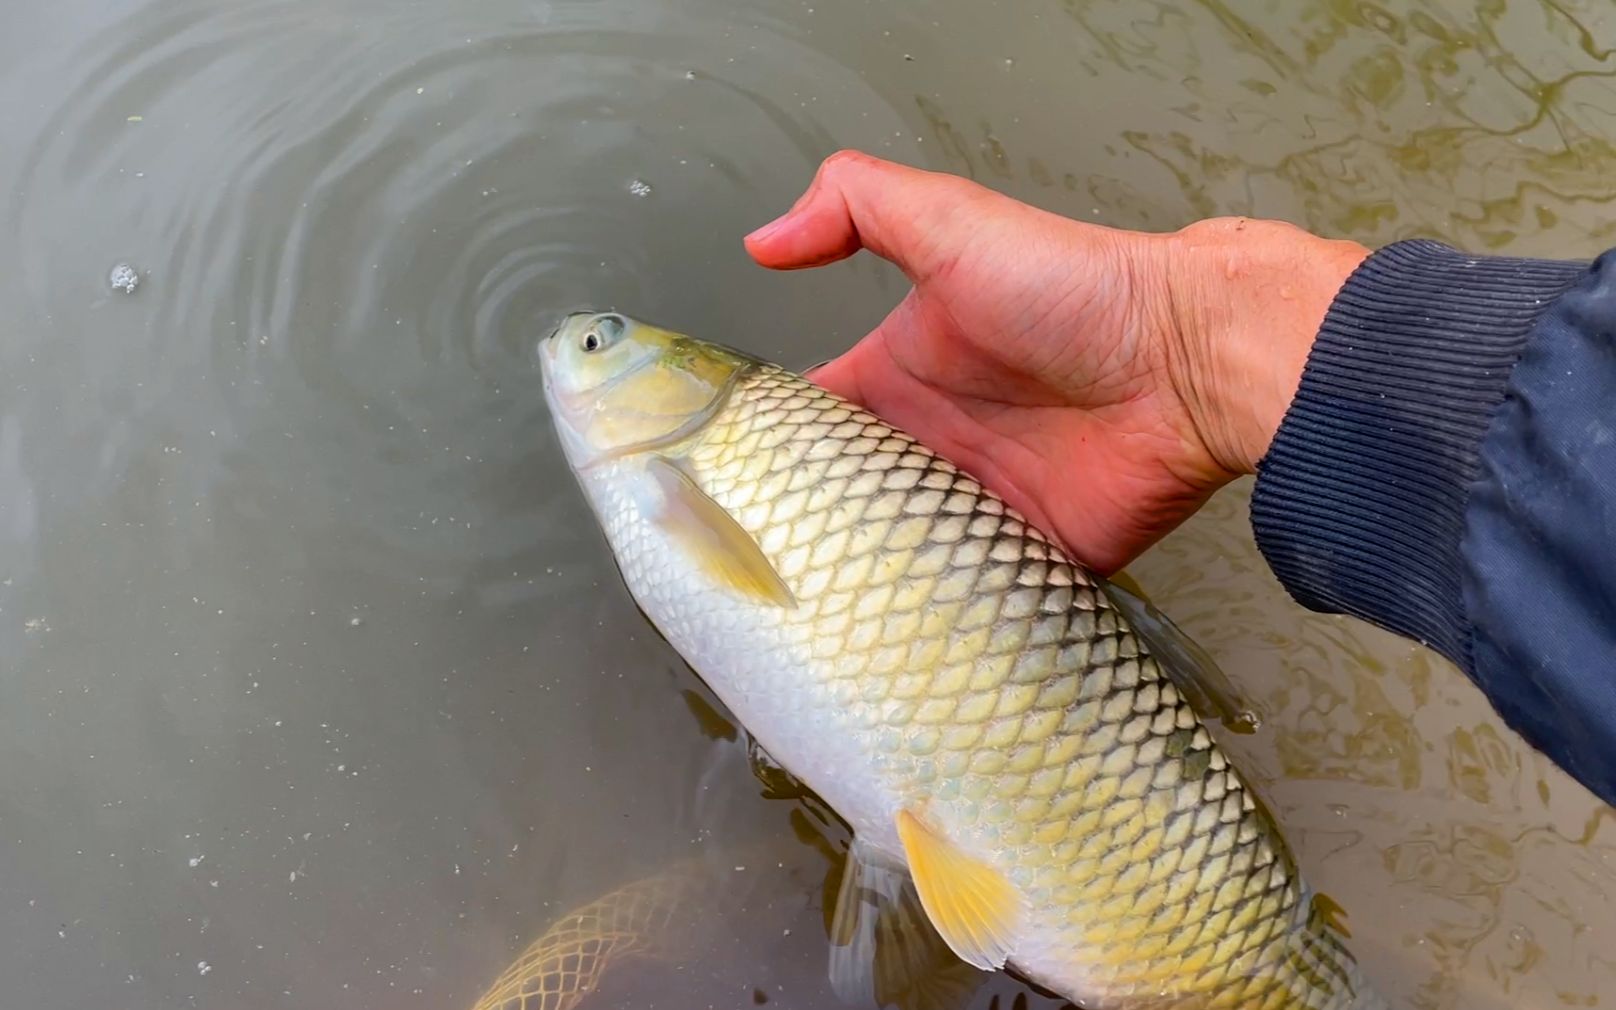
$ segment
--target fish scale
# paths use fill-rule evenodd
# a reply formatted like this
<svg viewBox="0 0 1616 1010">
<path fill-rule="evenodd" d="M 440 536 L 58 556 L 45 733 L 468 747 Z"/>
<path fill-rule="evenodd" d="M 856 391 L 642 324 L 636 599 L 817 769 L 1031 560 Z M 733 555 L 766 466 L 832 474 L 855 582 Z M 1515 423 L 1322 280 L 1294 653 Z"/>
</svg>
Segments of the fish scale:
<svg viewBox="0 0 1616 1010">
<path fill-rule="evenodd" d="M 774 365 L 754 362 L 739 369 L 703 424 L 656 451 L 745 531 L 791 596 L 787 607 L 741 597 L 689 562 L 648 515 L 644 460 L 630 454 L 580 472 L 627 581 L 643 609 L 775 759 L 814 789 L 878 852 L 901 863 L 905 854 L 893 817 L 907 810 L 936 828 L 956 849 L 1001 875 L 1025 902 L 1026 918 L 1010 946 L 1009 966 L 1091 1009 L 1158 1008 L 1341 1010 L 1382 1006 L 1364 983 L 1324 904 L 1306 887 L 1270 815 L 1226 758 L 1187 699 L 1095 578 L 978 481 L 879 418 Z"/>
<path fill-rule="evenodd" d="M 667 949 L 680 908 L 700 898 L 701 877 L 680 868 L 623 886 L 562 916 L 521 953 L 478 1001 L 472 1010 L 573 1010 L 596 988 L 612 963 L 636 956 L 661 954 Z"/>
<path fill-rule="evenodd" d="M 1138 997 L 1177 988 L 1218 995 L 1207 1007 L 1290 1007 L 1283 982 L 1255 964 L 1285 926 L 1306 925 L 1307 905 L 1294 865 L 1271 822 L 1190 708 L 1085 572 L 981 484 L 892 427 L 784 370 L 762 369 L 738 383 L 730 402 L 686 449 L 687 471 L 754 536 L 801 604 L 788 623 L 816 661 L 801 672 L 818 680 L 828 701 L 847 707 L 877 768 L 962 827 L 984 848 L 1002 847 L 1032 907 L 1063 913 L 1038 917 L 1058 934 L 1048 946 L 1080 951 L 1092 1006 L 1139 1006 Z"/>
</svg>

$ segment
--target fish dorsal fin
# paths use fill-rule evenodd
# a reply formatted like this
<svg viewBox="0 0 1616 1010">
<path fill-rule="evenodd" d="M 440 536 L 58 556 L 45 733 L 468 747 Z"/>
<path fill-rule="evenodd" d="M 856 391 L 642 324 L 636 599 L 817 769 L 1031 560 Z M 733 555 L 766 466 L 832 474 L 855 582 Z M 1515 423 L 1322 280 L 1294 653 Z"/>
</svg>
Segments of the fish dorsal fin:
<svg viewBox="0 0 1616 1010">
<path fill-rule="evenodd" d="M 1345 908 L 1325 893 L 1315 891 L 1310 901 L 1310 914 L 1317 918 L 1324 929 L 1337 933 L 1344 938 L 1351 939 L 1351 933 L 1347 923 L 1347 914 Z"/>
<path fill-rule="evenodd" d="M 928 918 L 951 949 L 963 962 L 984 970 L 1002 969 L 1013 951 L 1013 945 L 1024 918 L 1024 900 L 1015 887 L 996 870 L 964 852 L 928 827 L 909 810 L 897 813 L 897 828 L 917 891 Z"/>
<path fill-rule="evenodd" d="M 655 455 L 647 465 L 661 495 L 653 521 L 667 533 L 680 550 L 714 581 L 756 602 L 787 608 L 796 606 L 797 601 L 753 537 L 735 519 L 701 489 L 690 476 L 669 459 Z"/>
<path fill-rule="evenodd" d="M 1204 719 L 1218 719 L 1231 733 L 1252 734 L 1259 728 L 1260 721 L 1254 710 L 1246 704 L 1213 658 L 1140 593 L 1125 587 L 1115 578 L 1099 582 L 1102 589 L 1113 606 L 1145 643 L 1150 653 L 1193 709 Z"/>
<path fill-rule="evenodd" d="M 956 1010 L 965 1005 L 984 979 L 982 973 L 960 961 L 930 923 L 912 882 L 902 869 L 887 863 L 856 836 L 845 861 L 832 919 L 829 973 L 833 989 L 843 1002 L 856 1006 L 892 1006 L 902 1010 Z"/>
</svg>

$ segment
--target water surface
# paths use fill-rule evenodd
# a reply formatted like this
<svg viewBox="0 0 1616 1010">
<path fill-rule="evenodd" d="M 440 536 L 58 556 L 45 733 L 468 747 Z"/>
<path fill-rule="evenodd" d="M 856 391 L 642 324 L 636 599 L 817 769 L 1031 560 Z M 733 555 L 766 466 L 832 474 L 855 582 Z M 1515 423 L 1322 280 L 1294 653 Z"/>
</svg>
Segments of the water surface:
<svg viewBox="0 0 1616 1010">
<path fill-rule="evenodd" d="M 842 838 L 754 779 L 743 743 L 699 705 L 705 692 L 628 600 L 548 429 L 530 349 L 557 313 L 582 304 L 612 306 L 801 366 L 842 350 L 902 296 L 901 277 L 866 257 L 811 274 L 769 275 L 747 261 L 738 238 L 793 200 L 821 157 L 844 145 L 971 177 L 1050 210 L 1118 226 L 1165 230 L 1213 213 L 1264 214 L 1372 244 L 1421 234 L 1481 250 L 1587 257 L 1616 241 L 1615 11 L 1602 2 L 1043 1 L 1013 3 L 687 0 L 388 2 L 381 0 L 63 0 L 13 6 L 0 45 L 0 821 L 0 971 L 8 1005 L 28 1007 L 463 1008 L 562 910 L 696 852 L 736 882 L 734 909 L 707 917 L 708 955 L 616 978 L 598 1006 L 827 1006 L 821 878 Z M 1616 1000 L 1616 828 L 1607 810 L 1512 735 L 1452 667 L 1405 641 L 1292 606 L 1254 552 L 1238 486 L 1135 567 L 1135 575 L 1262 705 L 1265 731 L 1235 748 L 1270 797 L 1312 880 L 1346 905 L 1357 951 L 1389 996 L 1422 1009 L 1593 1007 Z M 1045 1002 L 1004 980 L 978 994 L 977 1005 Z M 139 276 L 129 295 L 108 283 L 120 263 Z"/>
</svg>

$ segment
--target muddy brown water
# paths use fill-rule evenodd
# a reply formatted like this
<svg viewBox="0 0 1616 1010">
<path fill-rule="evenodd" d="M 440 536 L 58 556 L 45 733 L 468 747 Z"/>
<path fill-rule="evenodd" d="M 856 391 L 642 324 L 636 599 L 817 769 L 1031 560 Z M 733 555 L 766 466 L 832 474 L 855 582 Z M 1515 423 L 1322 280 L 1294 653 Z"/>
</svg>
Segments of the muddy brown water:
<svg viewBox="0 0 1616 1010">
<path fill-rule="evenodd" d="M 1372 3 L 1313 0 L 922 2 L 199 0 L 11 0 L 0 37 L 0 983 L 5 1008 L 463 1008 L 558 911 L 696 851 L 747 881 L 738 910 L 709 919 L 709 953 L 665 973 L 618 978 L 614 1006 L 829 1006 L 816 874 L 729 867 L 730 852 L 761 845 L 822 870 L 792 801 L 765 798 L 741 744 L 686 702 L 705 693 L 627 599 L 549 432 L 530 351 L 544 320 L 579 304 L 610 305 L 802 366 L 845 348 L 902 296 L 900 277 L 867 258 L 809 274 L 771 275 L 749 265 L 738 238 L 794 199 L 820 157 L 843 145 L 970 176 L 1050 210 L 1114 225 L 1161 230 L 1219 212 L 1274 216 L 1371 244 L 1422 234 L 1483 250 L 1586 257 L 1616 242 L 1616 8 L 1594 0 Z M 1235 747 L 1271 799 L 1313 881 L 1344 904 L 1361 959 L 1399 1005 L 1426 1008 L 1598 1007 L 1616 1000 L 1616 826 L 1609 812 L 1513 736 L 1453 668 L 1408 642 L 1292 606 L 1254 552 L 1238 485 L 1132 571 L 1260 703 L 1266 727 Z M 134 268 L 133 293 L 111 287 L 117 266 Z"/>
</svg>

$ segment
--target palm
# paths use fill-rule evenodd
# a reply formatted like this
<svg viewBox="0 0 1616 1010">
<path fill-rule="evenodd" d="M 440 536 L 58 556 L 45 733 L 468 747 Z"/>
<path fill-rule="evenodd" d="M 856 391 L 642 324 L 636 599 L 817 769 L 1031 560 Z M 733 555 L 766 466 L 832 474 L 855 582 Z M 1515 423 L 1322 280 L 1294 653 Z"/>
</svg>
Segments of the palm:
<svg viewBox="0 0 1616 1010">
<path fill-rule="evenodd" d="M 1126 563 L 1194 511 L 1215 489 L 1239 474 L 1254 472 L 1298 387 L 1309 349 L 1336 293 L 1369 252 L 1355 242 L 1319 239 L 1285 223 L 1234 218 L 1206 220 L 1166 236 L 1111 230 L 1046 213 L 959 178 L 911 169 L 851 151 L 829 157 L 792 211 L 745 240 L 753 257 L 766 268 L 799 269 L 825 265 L 866 249 L 901 266 L 915 287 L 879 328 L 813 377 L 913 433 L 981 478 L 1089 565 L 1108 572 Z"/>
<path fill-rule="evenodd" d="M 874 332 L 847 354 L 817 371 L 814 378 L 916 435 L 988 484 L 1089 564 L 1106 572 L 1120 567 L 1202 503 L 1216 476 L 1175 398 L 1162 396 L 1162 363 L 1140 349 L 1158 344 L 1154 321 L 1133 318 L 1128 280 L 1111 272 L 1091 244 L 1061 233 L 1061 219 L 1003 222 L 980 229 L 968 253 L 933 270 L 913 271 L 918 286 Z M 1029 225 L 1040 242 L 1051 247 L 1029 254 Z"/>
</svg>

